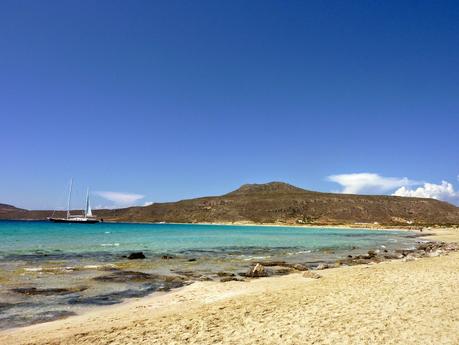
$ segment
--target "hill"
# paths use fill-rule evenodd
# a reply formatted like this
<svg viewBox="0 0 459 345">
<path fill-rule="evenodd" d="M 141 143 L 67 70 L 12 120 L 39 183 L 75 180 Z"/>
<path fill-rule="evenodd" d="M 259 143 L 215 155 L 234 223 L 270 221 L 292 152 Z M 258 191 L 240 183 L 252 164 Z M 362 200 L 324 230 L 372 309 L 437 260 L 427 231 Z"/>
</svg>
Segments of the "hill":
<svg viewBox="0 0 459 345">
<path fill-rule="evenodd" d="M 400 197 L 375 195 L 357 195 L 324 193 L 305 190 L 282 182 L 273 182 L 265 184 L 247 184 L 232 192 L 221 196 L 205 197 L 166 203 L 156 203 L 149 206 L 109 210 L 98 210 L 94 212 L 104 220 L 136 222 L 171 222 L 188 223 L 211 222 L 220 223 L 243 222 L 293 224 L 325 224 L 378 223 L 388 225 L 401 225 L 414 224 L 423 225 L 440 224 L 444 225 L 453 224 L 459 224 L 459 208 L 448 203 L 432 199 Z M 36 211 L 16 212 L 9 213 L 9 218 L 22 219 L 43 219 L 51 213 L 47 211 Z"/>
<path fill-rule="evenodd" d="M 0 218 L 1 220 L 1 215 L 7 215 L 12 214 L 10 213 L 17 214 L 23 212 L 27 212 L 27 210 L 21 209 L 11 205 L 5 204 L 1 204 L 0 202 Z"/>
</svg>

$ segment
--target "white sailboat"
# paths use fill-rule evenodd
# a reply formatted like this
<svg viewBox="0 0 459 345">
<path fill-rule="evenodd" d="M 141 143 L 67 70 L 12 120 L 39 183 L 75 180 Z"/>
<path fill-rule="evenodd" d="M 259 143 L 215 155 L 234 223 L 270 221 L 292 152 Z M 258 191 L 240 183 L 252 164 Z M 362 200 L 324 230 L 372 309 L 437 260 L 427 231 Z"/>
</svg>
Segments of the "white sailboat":
<svg viewBox="0 0 459 345">
<path fill-rule="evenodd" d="M 48 220 L 53 222 L 60 223 L 84 223 L 89 224 L 94 223 L 98 223 L 99 221 L 92 213 L 90 204 L 89 191 L 89 187 L 87 190 L 85 207 L 83 215 L 71 215 L 70 213 L 71 195 L 72 193 L 73 179 L 71 179 L 69 189 L 69 193 L 67 205 L 67 213 L 65 218 L 61 218 L 49 217 Z"/>
</svg>

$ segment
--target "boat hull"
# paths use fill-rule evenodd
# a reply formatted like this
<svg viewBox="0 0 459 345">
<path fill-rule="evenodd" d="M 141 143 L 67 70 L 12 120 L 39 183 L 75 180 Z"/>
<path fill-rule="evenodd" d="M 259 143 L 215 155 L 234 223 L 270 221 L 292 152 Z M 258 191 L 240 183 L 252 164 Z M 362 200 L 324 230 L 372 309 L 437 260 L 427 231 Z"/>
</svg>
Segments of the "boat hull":
<svg viewBox="0 0 459 345">
<path fill-rule="evenodd" d="M 73 223 L 86 224 L 90 224 L 99 223 L 100 221 L 96 219 L 79 220 L 73 219 L 55 218 L 48 218 L 49 221 L 56 223 Z"/>
</svg>

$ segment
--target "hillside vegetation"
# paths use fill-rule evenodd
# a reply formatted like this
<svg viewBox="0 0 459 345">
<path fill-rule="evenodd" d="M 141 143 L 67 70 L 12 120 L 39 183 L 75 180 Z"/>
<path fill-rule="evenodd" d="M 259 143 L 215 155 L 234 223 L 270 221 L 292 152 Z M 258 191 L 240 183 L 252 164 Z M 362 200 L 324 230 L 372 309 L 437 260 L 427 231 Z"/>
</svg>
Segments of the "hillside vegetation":
<svg viewBox="0 0 459 345">
<path fill-rule="evenodd" d="M 149 206 L 95 211 L 97 216 L 111 221 L 146 222 L 171 222 L 186 223 L 213 222 L 230 223 L 234 222 L 296 224 L 332 224 L 377 223 L 387 225 L 429 225 L 438 224 L 442 225 L 459 224 L 459 208 L 448 203 L 432 199 L 385 196 L 324 193 L 309 191 L 281 182 L 273 182 L 265 184 L 247 184 L 232 192 L 221 196 L 205 197 L 166 203 L 156 203 Z M 9 212 L 0 212 L 0 219 L 45 219 L 50 215 L 51 211 L 29 211 L 17 209 L 13 209 Z"/>
</svg>

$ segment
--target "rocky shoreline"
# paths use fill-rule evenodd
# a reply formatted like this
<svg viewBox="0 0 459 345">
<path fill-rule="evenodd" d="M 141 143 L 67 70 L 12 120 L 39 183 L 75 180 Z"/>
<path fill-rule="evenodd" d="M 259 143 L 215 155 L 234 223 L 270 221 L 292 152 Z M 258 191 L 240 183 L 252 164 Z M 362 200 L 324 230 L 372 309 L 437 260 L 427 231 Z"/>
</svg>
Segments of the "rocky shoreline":
<svg viewBox="0 0 459 345">
<path fill-rule="evenodd" d="M 370 265 L 392 260 L 411 261 L 426 257 L 441 256 L 459 250 L 459 244 L 434 241 L 423 241 L 416 244 L 414 249 L 386 249 L 383 245 L 377 249 L 368 250 L 366 254 L 353 255 L 348 254 L 333 260 L 329 259 L 305 262 L 289 262 L 281 260 L 253 260 L 249 262 L 245 271 L 237 270 L 205 271 L 182 267 L 172 268 L 169 273 L 165 274 L 140 272 L 142 266 L 108 267 L 97 268 L 98 274 L 89 279 L 88 284 L 78 285 L 67 287 L 44 287 L 24 286 L 14 287 L 9 290 L 11 294 L 28 298 L 43 298 L 50 297 L 56 299 L 56 308 L 45 313 L 37 314 L 36 318 L 18 316 L 9 320 L 0 320 L 0 328 L 5 328 L 21 326 L 64 318 L 74 314 L 64 313 L 66 306 L 79 306 L 84 307 L 110 305 L 119 303 L 130 298 L 144 297 L 156 292 L 165 292 L 198 282 L 207 281 L 228 282 L 237 281 L 241 282 L 263 277 L 280 276 L 302 272 L 304 277 L 317 279 L 321 277 L 320 271 L 331 268 L 360 265 Z M 120 284 L 127 287 L 123 290 L 107 292 L 104 287 L 95 294 L 87 293 L 92 282 L 108 287 L 112 284 Z M 124 256 L 124 260 L 131 262 L 139 260 L 138 264 L 145 262 L 146 256 L 143 252 L 134 252 Z M 169 262 L 195 262 L 193 258 L 180 258 L 170 255 L 164 255 L 159 259 Z M 7 311 L 20 306 L 25 302 L 18 303 L 4 303 L 0 309 Z"/>
<path fill-rule="evenodd" d="M 139 272 L 118 271 L 107 276 L 96 277 L 95 280 L 104 281 L 116 281 L 160 279 L 167 283 L 160 291 L 166 291 L 192 283 L 194 281 L 204 281 L 219 280 L 220 282 L 237 281 L 243 281 L 248 278 L 257 278 L 284 275 L 297 272 L 317 271 L 345 266 L 376 264 L 381 262 L 394 260 L 411 261 L 426 257 L 433 257 L 447 254 L 459 250 L 459 244 L 454 242 L 450 243 L 439 241 L 427 241 L 418 244 L 415 249 L 397 249 L 390 251 L 384 248 L 380 249 L 370 250 L 366 254 L 360 255 L 348 255 L 345 258 L 339 259 L 334 262 L 321 262 L 291 263 L 284 261 L 253 261 L 248 271 L 235 273 L 231 272 L 222 271 L 209 275 L 203 275 L 195 271 L 174 270 L 175 275 L 158 276 Z M 146 257 L 141 253 L 133 253 L 127 258 L 136 257 L 142 259 Z M 174 259 L 170 255 L 162 257 L 167 260 Z M 310 274 L 306 274 L 306 276 L 315 276 Z"/>
<path fill-rule="evenodd" d="M 459 250 L 459 243 L 449 243 L 438 241 L 429 241 L 418 244 L 415 249 L 397 249 L 391 252 L 386 249 L 369 250 L 366 255 L 359 255 L 355 256 L 349 255 L 344 259 L 338 260 L 334 263 L 320 263 L 316 265 L 307 265 L 301 263 L 295 264 L 287 263 L 284 261 L 265 261 L 255 262 L 246 274 L 240 273 L 239 275 L 252 278 L 266 277 L 268 276 L 292 273 L 296 271 L 301 271 L 305 272 L 316 271 L 344 266 L 349 266 L 375 264 L 387 261 L 398 260 L 407 261 L 411 261 L 426 257 L 434 257 L 442 255 L 446 255 L 450 252 L 454 252 Z M 306 273 L 304 277 L 311 277 L 316 278 L 321 277 L 317 274 Z"/>
</svg>

